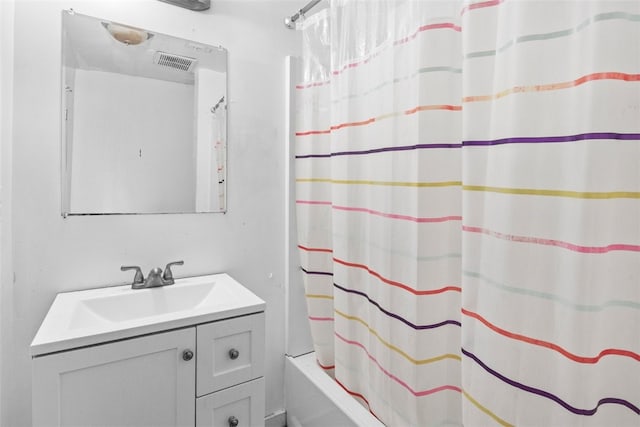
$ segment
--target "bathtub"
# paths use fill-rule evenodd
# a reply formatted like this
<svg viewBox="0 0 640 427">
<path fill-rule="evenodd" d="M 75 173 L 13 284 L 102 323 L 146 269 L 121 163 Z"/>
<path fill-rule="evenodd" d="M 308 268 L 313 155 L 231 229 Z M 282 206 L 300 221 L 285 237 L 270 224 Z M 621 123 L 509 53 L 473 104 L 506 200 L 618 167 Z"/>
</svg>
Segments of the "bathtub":
<svg viewBox="0 0 640 427">
<path fill-rule="evenodd" d="M 384 425 L 345 391 L 316 364 L 315 352 L 296 357 L 286 357 L 285 366 L 285 389 L 287 424 L 290 427 L 325 427 L 329 426 L 342 427 L 384 427 Z"/>
</svg>

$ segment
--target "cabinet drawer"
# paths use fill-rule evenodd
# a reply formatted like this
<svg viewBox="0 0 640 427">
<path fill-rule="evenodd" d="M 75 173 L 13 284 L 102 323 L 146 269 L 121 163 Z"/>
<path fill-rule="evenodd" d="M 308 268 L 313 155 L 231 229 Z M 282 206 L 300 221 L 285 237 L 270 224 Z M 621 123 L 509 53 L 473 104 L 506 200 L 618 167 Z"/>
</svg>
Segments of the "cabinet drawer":
<svg viewBox="0 0 640 427">
<path fill-rule="evenodd" d="M 244 382 L 263 376 L 264 364 L 264 355 L 265 313 L 256 314 L 215 322 L 197 326 L 197 370 L 196 391 L 197 396 L 201 396 Z"/>
<path fill-rule="evenodd" d="M 264 377 L 223 390 L 196 399 L 196 427 L 235 427 L 264 426 L 265 401 L 264 396 Z"/>
</svg>

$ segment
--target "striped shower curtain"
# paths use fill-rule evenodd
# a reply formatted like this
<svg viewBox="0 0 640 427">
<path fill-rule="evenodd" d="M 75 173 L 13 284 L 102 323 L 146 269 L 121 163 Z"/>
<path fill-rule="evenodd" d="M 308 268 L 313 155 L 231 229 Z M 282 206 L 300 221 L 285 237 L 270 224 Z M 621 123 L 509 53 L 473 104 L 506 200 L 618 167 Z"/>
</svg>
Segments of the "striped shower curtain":
<svg viewBox="0 0 640 427">
<path fill-rule="evenodd" d="M 388 426 L 426 425 L 639 426 L 640 417 L 640 1 L 559 1 L 497 0 L 477 2 L 401 0 L 389 1 L 331 0 L 330 8 L 304 21 L 303 81 L 297 84 L 296 181 L 299 245 L 310 321 L 318 362 L 341 386 Z"/>
</svg>

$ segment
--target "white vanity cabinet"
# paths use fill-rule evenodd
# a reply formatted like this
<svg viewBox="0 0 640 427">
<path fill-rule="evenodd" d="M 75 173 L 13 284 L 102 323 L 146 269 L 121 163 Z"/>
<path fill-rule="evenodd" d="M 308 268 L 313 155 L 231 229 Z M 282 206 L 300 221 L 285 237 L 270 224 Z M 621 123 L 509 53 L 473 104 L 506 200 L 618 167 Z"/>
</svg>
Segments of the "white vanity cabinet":
<svg viewBox="0 0 640 427">
<path fill-rule="evenodd" d="M 58 294 L 31 345 L 33 405 L 32 410 L 34 427 L 47 426 L 198 426 L 237 427 L 264 426 L 265 404 L 264 369 L 265 341 L 265 303 L 225 273 L 176 280 L 176 284 L 165 288 L 132 290 L 130 285 Z"/>
<path fill-rule="evenodd" d="M 183 329 L 37 357 L 33 359 L 33 426 L 40 426 L 182 426 L 193 425 L 194 416 L 195 360 L 183 361 L 183 352 L 195 349 L 195 328 Z"/>
<path fill-rule="evenodd" d="M 234 427 L 264 425 L 264 312 L 252 314 L 190 327 L 40 356 L 33 359 L 33 426 L 199 426 Z"/>
</svg>

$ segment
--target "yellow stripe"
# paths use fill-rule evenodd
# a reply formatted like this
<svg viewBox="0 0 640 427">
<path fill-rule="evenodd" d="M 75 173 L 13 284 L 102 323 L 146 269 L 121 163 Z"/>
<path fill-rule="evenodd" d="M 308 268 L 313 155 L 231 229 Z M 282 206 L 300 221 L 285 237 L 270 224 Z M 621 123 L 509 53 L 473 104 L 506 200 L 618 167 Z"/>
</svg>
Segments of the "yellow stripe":
<svg viewBox="0 0 640 427">
<path fill-rule="evenodd" d="M 514 427 L 514 425 L 507 422 L 499 417 L 493 413 L 488 409 L 482 405 L 471 396 L 464 390 L 462 390 L 463 395 L 473 404 L 479 409 L 483 412 L 488 415 L 497 422 L 501 425 L 505 427 Z"/>
<path fill-rule="evenodd" d="M 492 192 L 506 194 L 533 195 L 538 195 L 556 197 L 563 197 L 583 199 L 606 199 L 621 198 L 640 199 L 640 192 L 629 192 L 625 191 L 609 192 L 583 192 L 559 190 L 536 189 L 516 188 L 507 188 L 472 185 L 463 185 L 462 189 L 466 191 L 475 191 Z"/>
<path fill-rule="evenodd" d="M 473 191 L 492 192 L 506 194 L 531 195 L 537 195 L 555 197 L 562 197 L 584 199 L 612 199 L 617 198 L 640 199 L 640 192 L 623 191 L 605 192 L 584 192 L 560 190 L 538 189 L 493 187 L 474 185 L 464 185 L 459 181 L 429 182 L 378 181 L 366 180 L 335 180 L 328 178 L 298 178 L 295 182 L 304 183 L 321 183 L 355 185 L 390 186 L 423 188 L 428 187 L 432 188 L 461 186 L 464 191 Z"/>
<path fill-rule="evenodd" d="M 305 294 L 305 297 L 309 298 L 324 299 L 329 299 L 333 300 L 334 298 L 334 297 L 330 295 L 316 294 Z"/>
<path fill-rule="evenodd" d="M 438 187 L 461 186 L 463 182 L 459 181 L 431 182 L 413 182 L 391 181 L 352 180 L 335 180 L 327 178 L 298 178 L 295 182 L 304 183 L 323 183 L 338 184 L 361 185 L 390 186 L 417 187 Z"/>
<path fill-rule="evenodd" d="M 381 338 L 379 334 L 373 329 L 363 320 L 355 316 L 348 315 L 336 309 L 335 308 L 334 312 L 344 318 L 349 320 L 353 320 L 365 326 L 370 332 L 373 335 L 384 345 L 402 356 L 414 364 L 418 365 L 422 365 L 435 362 L 446 359 L 453 359 L 461 362 L 461 356 L 454 354 L 446 354 L 432 358 L 419 360 L 412 357 L 402 350 L 394 345 L 393 345 Z"/>
</svg>

